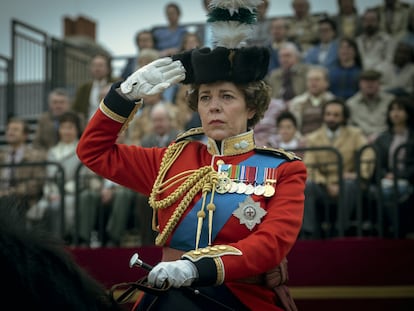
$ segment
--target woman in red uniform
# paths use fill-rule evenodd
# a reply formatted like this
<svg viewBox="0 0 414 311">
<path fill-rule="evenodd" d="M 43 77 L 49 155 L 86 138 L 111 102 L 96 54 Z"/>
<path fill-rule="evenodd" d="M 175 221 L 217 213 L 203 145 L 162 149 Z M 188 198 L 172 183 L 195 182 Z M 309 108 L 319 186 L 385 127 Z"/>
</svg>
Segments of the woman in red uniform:
<svg viewBox="0 0 414 311">
<path fill-rule="evenodd" d="M 158 234 L 155 243 L 163 248 L 162 262 L 156 265 L 148 275 L 148 283 L 155 288 L 169 284 L 168 294 L 157 296 L 146 294 L 138 306 L 140 310 L 185 310 L 294 310 L 294 305 L 286 306 L 273 281 L 274 268 L 282 263 L 296 241 L 302 223 L 306 167 L 295 155 L 280 150 L 256 147 L 253 138 L 253 127 L 263 116 L 270 102 L 269 88 L 263 80 L 268 66 L 268 50 L 259 47 L 239 48 L 218 47 L 212 50 L 208 48 L 197 49 L 169 58 L 159 59 L 135 72 L 123 82 L 114 84 L 85 130 L 78 146 L 78 155 L 84 164 L 100 175 L 150 197 L 149 202 L 155 213 L 153 225 Z M 170 85 L 178 82 L 191 84 L 191 91 L 188 97 L 189 106 L 199 112 L 202 128 L 193 129 L 181 135 L 167 148 L 148 148 L 115 144 L 117 135 L 123 131 L 139 106 L 143 96 L 161 92 Z M 191 138 L 202 133 L 208 138 L 207 144 Z M 199 291 L 198 295 L 186 290 L 188 286 Z"/>
</svg>

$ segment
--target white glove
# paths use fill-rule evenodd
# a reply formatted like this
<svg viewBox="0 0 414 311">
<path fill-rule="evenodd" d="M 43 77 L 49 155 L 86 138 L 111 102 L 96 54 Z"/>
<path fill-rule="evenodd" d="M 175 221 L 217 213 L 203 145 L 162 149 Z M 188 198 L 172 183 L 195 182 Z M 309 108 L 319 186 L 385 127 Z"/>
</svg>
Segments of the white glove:
<svg viewBox="0 0 414 311">
<path fill-rule="evenodd" d="M 185 260 L 178 260 L 170 262 L 162 262 L 158 264 L 152 269 L 148 275 L 148 283 L 153 286 L 160 288 L 167 279 L 170 285 L 177 288 L 183 286 L 187 286 L 191 285 L 194 280 L 198 277 L 198 272 L 195 266 L 191 261 Z"/>
<path fill-rule="evenodd" d="M 156 60 L 144 66 L 133 73 L 120 85 L 121 91 L 129 100 L 137 100 L 147 95 L 152 95 L 160 93 L 170 86 L 171 84 L 181 82 L 185 77 L 185 71 L 184 67 L 180 61 L 173 61 L 171 57 L 165 57 Z"/>
</svg>

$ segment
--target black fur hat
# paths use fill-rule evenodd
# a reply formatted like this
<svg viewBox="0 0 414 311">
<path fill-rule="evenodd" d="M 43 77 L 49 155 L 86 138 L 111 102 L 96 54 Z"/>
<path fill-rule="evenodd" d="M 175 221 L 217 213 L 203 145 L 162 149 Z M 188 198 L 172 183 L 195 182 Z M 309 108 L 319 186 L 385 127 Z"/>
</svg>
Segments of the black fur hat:
<svg viewBox="0 0 414 311">
<path fill-rule="evenodd" d="M 216 47 L 212 49 L 205 47 L 199 49 L 195 49 L 174 55 L 172 59 L 181 61 L 186 70 L 186 78 L 181 82 L 184 84 L 195 84 L 210 83 L 218 81 L 230 81 L 238 84 L 242 84 L 260 80 L 264 78 L 268 71 L 269 57 L 269 50 L 264 47 L 243 47 L 244 40 L 248 38 L 256 22 L 256 7 L 262 0 L 213 0 L 210 4 L 210 10 L 208 22 L 211 24 Z"/>
<path fill-rule="evenodd" d="M 231 49 L 223 47 L 217 47 L 212 50 L 208 48 L 195 49 L 191 51 L 180 54 L 174 55 L 172 59 L 181 61 L 186 70 L 186 79 L 181 83 L 188 84 L 193 83 L 197 84 L 206 83 L 210 83 L 218 81 L 230 81 L 239 84 L 246 83 L 263 79 L 267 73 L 269 61 L 269 52 L 267 48 L 259 47 L 247 47 Z"/>
</svg>

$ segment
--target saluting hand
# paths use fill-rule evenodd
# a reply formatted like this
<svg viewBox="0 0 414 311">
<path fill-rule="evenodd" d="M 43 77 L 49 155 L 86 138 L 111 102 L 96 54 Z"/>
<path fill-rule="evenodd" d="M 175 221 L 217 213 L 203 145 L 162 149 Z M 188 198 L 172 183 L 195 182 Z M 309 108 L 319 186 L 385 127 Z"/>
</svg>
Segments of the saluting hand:
<svg viewBox="0 0 414 311">
<path fill-rule="evenodd" d="M 138 100 L 144 96 L 157 94 L 162 92 L 171 85 L 179 82 L 185 79 L 185 71 L 184 67 L 180 61 L 173 61 L 171 57 L 165 57 L 156 60 L 142 67 L 129 76 L 120 86 L 122 92 L 129 100 Z"/>
</svg>

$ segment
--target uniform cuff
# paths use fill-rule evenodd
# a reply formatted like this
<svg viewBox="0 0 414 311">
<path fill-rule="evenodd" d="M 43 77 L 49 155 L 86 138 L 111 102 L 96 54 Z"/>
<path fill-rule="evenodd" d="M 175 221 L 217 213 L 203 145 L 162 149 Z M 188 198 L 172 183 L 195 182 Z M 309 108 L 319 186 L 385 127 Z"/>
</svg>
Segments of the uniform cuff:
<svg viewBox="0 0 414 311">
<path fill-rule="evenodd" d="M 136 107 L 136 102 L 128 100 L 120 94 L 118 93 L 117 88 L 120 88 L 121 81 L 114 83 L 111 87 L 110 91 L 108 92 L 100 106 L 101 110 L 108 115 L 113 119 L 122 123 L 129 117 L 131 113 Z"/>
<path fill-rule="evenodd" d="M 193 263 L 197 269 L 198 273 L 198 279 L 194 281 L 193 285 L 198 286 L 206 286 L 219 285 L 223 283 L 224 279 L 224 269 L 222 261 L 220 257 L 213 258 L 203 258 Z"/>
</svg>

